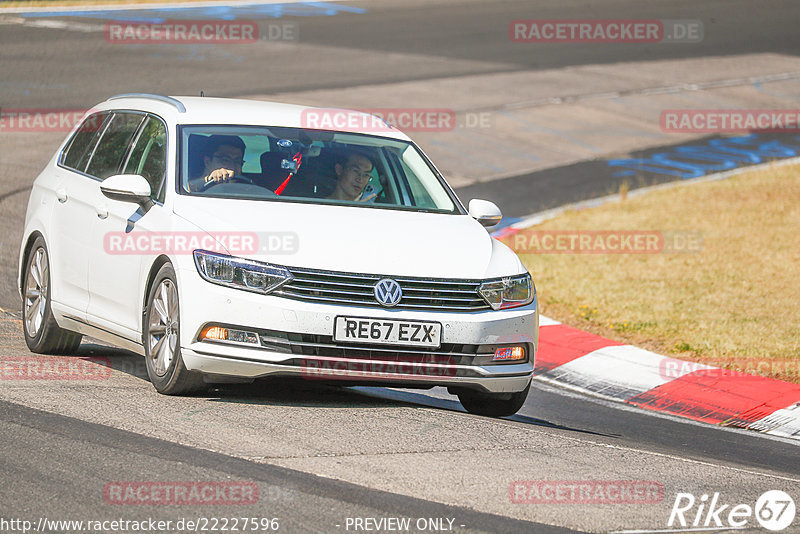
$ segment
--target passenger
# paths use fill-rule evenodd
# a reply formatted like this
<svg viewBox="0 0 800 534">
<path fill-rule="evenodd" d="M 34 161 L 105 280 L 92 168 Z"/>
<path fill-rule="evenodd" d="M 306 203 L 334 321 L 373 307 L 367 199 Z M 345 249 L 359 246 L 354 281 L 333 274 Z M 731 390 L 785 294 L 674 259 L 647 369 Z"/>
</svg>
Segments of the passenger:
<svg viewBox="0 0 800 534">
<path fill-rule="evenodd" d="M 207 182 L 215 182 L 222 183 L 237 175 L 242 175 L 243 158 L 246 146 L 241 137 L 226 135 L 212 135 L 206 141 L 206 149 L 203 156 L 204 166 L 203 176 L 188 181 L 188 191 L 199 191 Z"/>
<path fill-rule="evenodd" d="M 335 188 L 332 194 L 326 198 L 337 200 L 346 200 L 350 201 L 359 200 L 371 178 L 374 165 L 368 156 L 358 152 L 354 152 L 341 162 L 337 162 L 335 166 L 336 180 L 337 180 Z"/>
</svg>

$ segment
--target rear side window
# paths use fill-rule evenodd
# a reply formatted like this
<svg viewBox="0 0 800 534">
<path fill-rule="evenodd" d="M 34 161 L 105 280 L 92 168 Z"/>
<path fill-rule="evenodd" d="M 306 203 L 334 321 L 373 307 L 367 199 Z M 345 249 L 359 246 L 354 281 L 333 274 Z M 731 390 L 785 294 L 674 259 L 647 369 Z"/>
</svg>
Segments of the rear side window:
<svg viewBox="0 0 800 534">
<path fill-rule="evenodd" d="M 85 171 L 85 173 L 97 178 L 104 179 L 112 175 L 119 173 L 123 158 L 126 155 L 132 139 L 145 117 L 144 114 L 124 112 L 113 114 L 94 150 Z"/>
<path fill-rule="evenodd" d="M 92 114 L 83 122 L 73 136 L 65 151 L 61 163 L 65 166 L 83 172 L 98 138 L 110 113 L 106 112 Z"/>
<path fill-rule="evenodd" d="M 166 173 L 166 139 L 167 135 L 166 128 L 163 122 L 155 117 L 149 116 L 136 141 L 124 169 L 124 174 L 137 174 L 142 176 L 149 182 L 151 189 L 151 197 L 163 203 L 164 195 L 163 183 Z"/>
</svg>

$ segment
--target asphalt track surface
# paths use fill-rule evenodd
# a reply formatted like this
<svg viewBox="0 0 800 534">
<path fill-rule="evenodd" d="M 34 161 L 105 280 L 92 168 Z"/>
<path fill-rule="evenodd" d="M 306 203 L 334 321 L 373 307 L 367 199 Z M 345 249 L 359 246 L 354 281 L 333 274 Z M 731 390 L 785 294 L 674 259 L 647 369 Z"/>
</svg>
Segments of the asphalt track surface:
<svg viewBox="0 0 800 534">
<path fill-rule="evenodd" d="M 167 94 L 193 94 L 202 90 L 214 96 L 242 96 L 422 80 L 496 72 L 535 71 L 550 68 L 644 60 L 694 58 L 764 52 L 799 55 L 800 4 L 795 1 L 662 1 L 610 0 L 600 5 L 574 0 L 544 2 L 402 1 L 342 2 L 366 12 L 298 18 L 303 42 L 316 47 L 220 50 L 148 49 L 108 46 L 89 33 L 8 23 L 0 26 L 1 107 L 87 107 L 115 93 L 143 91 Z M 0 464 L 5 482 L 0 489 L 0 517 L 77 515 L 110 517 L 111 512 L 87 495 L 87 488 L 109 479 L 137 480 L 157 472 L 159 480 L 243 478 L 285 490 L 270 502 L 275 514 L 285 518 L 286 532 L 339 531 L 334 525 L 347 516 L 458 517 L 465 531 L 508 532 L 558 532 L 556 528 L 442 504 L 196 448 L 1 400 L 0 411 Z M 508 420 L 509 427 L 536 427 L 555 441 L 574 436 L 587 437 L 612 446 L 625 447 L 727 467 L 777 473 L 792 479 L 800 477 L 795 443 L 647 414 L 536 383 L 521 413 Z M 594 46 L 544 45 L 534 53 L 507 40 L 508 21 L 522 18 L 620 18 L 699 19 L 704 22 L 706 38 L 696 46 L 620 45 Z M 459 192 L 462 197 L 483 196 L 495 200 L 514 216 L 606 193 L 620 182 L 601 162 L 588 162 L 469 187 Z M 334 390 L 312 388 L 303 392 L 315 402 L 341 402 L 357 411 L 390 406 L 428 407 L 445 413 L 462 411 L 455 400 L 423 393 L 385 390 Z M 256 386 L 224 386 L 216 393 L 242 403 L 266 400 L 292 408 L 309 402 L 290 389 L 278 389 L 268 397 Z M 8 205 L 21 203 L 29 184 L 20 185 L 0 176 L 1 224 L 22 226 L 19 210 Z M 385 51 L 385 62 L 359 63 L 360 51 Z M 4 285 L 11 287 L 14 259 L 1 262 Z M 53 150 L 49 147 L 35 153 L 31 168 L 40 169 Z M 10 291 L 3 291 L 3 308 L 18 309 Z M 180 518 L 184 511 L 161 510 L 158 518 Z M 134 516 L 129 509 L 113 510 L 114 516 Z M 225 510 L 205 509 L 204 515 L 222 515 Z M 81 16 L 81 23 L 98 23 Z M 93 354 L 106 349 L 90 346 Z M 325 439 L 323 425 L 317 431 Z"/>
<path fill-rule="evenodd" d="M 134 508 L 112 510 L 110 505 L 99 515 L 92 490 L 98 478 L 124 480 L 134 480 L 142 476 L 143 467 L 165 480 L 245 480 L 259 483 L 260 497 L 270 503 L 268 508 L 259 510 L 261 517 L 280 518 L 280 532 L 333 531 L 349 517 L 390 517 L 405 516 L 457 518 L 471 532 L 499 532 L 518 533 L 533 532 L 558 533 L 570 530 L 541 524 L 517 520 L 369 489 L 284 468 L 259 464 L 213 452 L 200 450 L 112 428 L 0 401 L 0 431 L 5 436 L 2 453 L 4 478 L 14 482 L 2 488 L 3 516 L 38 518 L 42 509 L 30 506 L 41 499 L 46 487 L 50 519 L 71 517 L 127 519 L 133 521 L 143 519 L 142 513 Z M 159 520 L 177 521 L 188 516 L 186 510 L 174 509 L 156 513 Z M 223 505 L 203 508 L 202 517 L 230 517 L 231 512 Z M 55 458 L 70 458 L 71 465 L 53 465 Z"/>
<path fill-rule="evenodd" d="M 7 25 L 0 34 L 3 65 L 4 107 L 41 106 L 90 106 L 112 94 L 138 91 L 166 94 L 198 94 L 202 89 L 208 96 L 240 96 L 322 88 L 332 88 L 504 71 L 534 71 L 550 68 L 644 60 L 721 56 L 764 51 L 795 55 L 800 54 L 800 42 L 796 29 L 800 8 L 793 0 L 772 0 L 767 4 L 751 0 L 734 0 L 723 3 L 712 0 L 677 0 L 661 1 L 610 0 L 593 4 L 584 0 L 516 1 L 446 0 L 441 2 L 376 0 L 341 4 L 367 10 L 363 13 L 339 13 L 333 16 L 285 17 L 299 22 L 302 44 L 323 46 L 328 51 L 305 54 L 303 49 L 240 46 L 222 51 L 168 47 L 149 48 L 109 45 L 94 35 L 64 30 Z M 704 22 L 705 36 L 701 44 L 667 46 L 657 43 L 629 45 L 577 46 L 571 43 L 538 45 L 535 51 L 508 40 L 508 23 L 516 19 L 559 19 L 577 17 L 607 19 L 698 19 Z M 385 51 L 382 64 L 360 64 L 353 51 Z M 61 20 L 102 23 L 103 19 L 65 17 Z M 433 56 L 447 61 L 430 61 Z"/>
</svg>

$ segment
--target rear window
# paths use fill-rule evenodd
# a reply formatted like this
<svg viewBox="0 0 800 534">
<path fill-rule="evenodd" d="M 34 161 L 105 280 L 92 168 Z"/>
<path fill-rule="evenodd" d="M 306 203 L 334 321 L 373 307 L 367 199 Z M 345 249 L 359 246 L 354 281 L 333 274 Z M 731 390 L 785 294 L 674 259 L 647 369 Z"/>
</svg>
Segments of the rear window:
<svg viewBox="0 0 800 534">
<path fill-rule="evenodd" d="M 127 154 L 132 138 L 145 118 L 144 114 L 123 112 L 121 113 L 114 113 L 111 119 L 107 124 L 101 137 L 94 148 L 85 171 L 88 175 L 102 179 L 119 173 L 123 158 Z"/>
<path fill-rule="evenodd" d="M 93 114 L 86 118 L 73 135 L 64 152 L 61 160 L 61 164 L 69 168 L 82 172 L 84 172 L 90 156 L 98 138 L 110 114 L 109 112 L 102 112 Z"/>
</svg>

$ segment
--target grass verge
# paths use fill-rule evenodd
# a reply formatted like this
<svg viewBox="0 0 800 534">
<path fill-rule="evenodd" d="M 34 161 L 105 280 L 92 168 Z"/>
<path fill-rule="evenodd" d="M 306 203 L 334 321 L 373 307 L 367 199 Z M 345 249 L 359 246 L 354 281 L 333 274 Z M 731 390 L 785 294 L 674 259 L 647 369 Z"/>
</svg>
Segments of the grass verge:
<svg viewBox="0 0 800 534">
<path fill-rule="evenodd" d="M 718 181 L 681 185 L 581 211 L 568 211 L 556 218 L 502 240 L 517 251 L 536 283 L 543 314 L 566 323 L 613 339 L 667 355 L 720 367 L 800 383 L 800 166 L 775 166 Z M 640 244 L 647 245 L 646 236 L 661 235 L 667 250 L 655 253 L 645 247 L 636 249 L 648 253 L 596 253 L 617 243 L 610 236 L 622 237 L 644 231 Z M 566 235 L 567 251 L 540 253 L 547 247 L 554 248 L 556 240 L 545 236 Z M 591 253 L 579 252 L 588 249 L 570 235 L 589 235 Z"/>
</svg>

